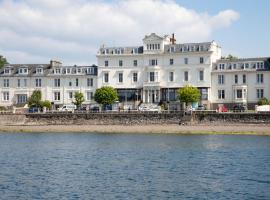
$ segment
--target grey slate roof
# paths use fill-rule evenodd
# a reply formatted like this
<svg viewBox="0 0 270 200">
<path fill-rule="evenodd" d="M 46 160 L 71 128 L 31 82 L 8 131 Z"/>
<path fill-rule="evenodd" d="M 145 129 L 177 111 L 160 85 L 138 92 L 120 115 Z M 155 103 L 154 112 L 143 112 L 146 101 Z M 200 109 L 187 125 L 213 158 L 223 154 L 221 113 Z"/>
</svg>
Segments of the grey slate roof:
<svg viewBox="0 0 270 200">
<path fill-rule="evenodd" d="M 50 64 L 7 64 L 2 68 L 0 70 L 0 76 L 37 76 L 35 75 L 42 76 L 46 76 L 53 73 L 53 68 Z M 97 67 L 96 65 L 88 66 L 78 66 L 74 65 L 76 66 L 67 66 L 53 67 L 55 68 L 60 68 L 64 69 L 67 68 L 71 68 L 72 72 L 71 74 L 75 74 L 75 69 L 78 68 L 87 68 L 92 67 L 94 68 L 93 72 L 95 73 L 88 75 L 97 75 Z M 19 69 L 22 68 L 28 68 L 28 73 L 24 75 L 25 74 L 19 74 Z M 4 74 L 4 70 L 6 67 L 10 67 L 11 69 L 11 71 L 10 75 Z M 36 74 L 36 70 L 39 68 L 43 68 L 43 74 Z M 85 74 L 88 74 L 86 73 L 88 72 L 84 71 Z"/>
</svg>

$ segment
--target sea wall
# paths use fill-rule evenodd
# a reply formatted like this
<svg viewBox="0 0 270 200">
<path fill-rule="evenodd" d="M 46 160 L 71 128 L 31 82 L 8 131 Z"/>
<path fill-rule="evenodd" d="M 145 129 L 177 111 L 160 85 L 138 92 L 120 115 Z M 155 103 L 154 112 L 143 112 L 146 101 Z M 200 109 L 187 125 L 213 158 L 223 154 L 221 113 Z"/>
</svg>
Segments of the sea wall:
<svg viewBox="0 0 270 200">
<path fill-rule="evenodd" d="M 10 113 L 12 114 L 0 114 L 0 125 L 24 125 L 26 120 L 26 115 L 22 114 L 14 114 Z"/>
<path fill-rule="evenodd" d="M 210 113 L 196 112 L 198 113 L 193 113 L 192 117 L 193 123 L 208 124 L 233 124 L 237 123 L 246 124 L 269 124 L 270 126 L 270 112 L 260 113 Z"/>
<path fill-rule="evenodd" d="M 136 125 L 159 124 L 165 125 L 172 124 L 195 124 L 204 124 L 208 125 L 215 124 L 245 124 L 270 124 L 270 113 L 217 113 L 199 112 L 195 112 L 191 115 L 185 115 L 181 112 L 176 112 L 174 113 L 44 113 L 22 114 L 0 114 L 0 125 L 70 125 L 74 124 L 81 125 Z"/>
<path fill-rule="evenodd" d="M 64 113 L 42 114 L 44 113 L 38 114 L 26 114 L 25 124 L 30 125 L 63 125 L 67 124 L 68 125 L 72 124 L 95 125 L 133 125 L 156 124 L 178 124 L 184 116 L 182 112 L 177 113 L 67 113 L 69 114 Z"/>
</svg>

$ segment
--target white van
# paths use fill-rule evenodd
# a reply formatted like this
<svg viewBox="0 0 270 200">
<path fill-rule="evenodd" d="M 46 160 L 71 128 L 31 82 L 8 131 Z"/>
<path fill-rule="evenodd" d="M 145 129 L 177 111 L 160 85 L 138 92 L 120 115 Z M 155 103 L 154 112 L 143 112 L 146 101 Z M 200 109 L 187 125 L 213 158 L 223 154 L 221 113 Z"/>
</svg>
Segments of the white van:
<svg viewBox="0 0 270 200">
<path fill-rule="evenodd" d="M 63 105 L 62 107 L 58 108 L 58 111 L 74 111 L 76 109 L 76 105 L 71 104 L 69 105 Z"/>
</svg>

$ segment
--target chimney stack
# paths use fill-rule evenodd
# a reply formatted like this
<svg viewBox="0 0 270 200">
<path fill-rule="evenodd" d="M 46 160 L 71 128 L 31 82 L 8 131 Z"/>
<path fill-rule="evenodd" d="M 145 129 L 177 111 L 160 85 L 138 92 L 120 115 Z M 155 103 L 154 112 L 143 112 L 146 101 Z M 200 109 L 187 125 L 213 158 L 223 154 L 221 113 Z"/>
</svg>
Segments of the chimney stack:
<svg viewBox="0 0 270 200">
<path fill-rule="evenodd" d="M 170 39 L 171 44 L 173 44 L 174 45 L 176 41 L 174 33 L 173 33 L 171 38 Z"/>
</svg>

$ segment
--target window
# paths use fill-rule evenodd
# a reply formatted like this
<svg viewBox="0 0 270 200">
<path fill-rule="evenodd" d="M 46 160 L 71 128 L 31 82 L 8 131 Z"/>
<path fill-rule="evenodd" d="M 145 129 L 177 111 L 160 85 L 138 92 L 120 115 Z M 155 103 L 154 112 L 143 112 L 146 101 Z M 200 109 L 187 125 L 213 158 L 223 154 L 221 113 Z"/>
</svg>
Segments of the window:
<svg viewBox="0 0 270 200">
<path fill-rule="evenodd" d="M 60 87 L 60 79 L 54 79 L 54 87 Z"/>
<path fill-rule="evenodd" d="M 56 68 L 55 70 L 55 74 L 60 74 L 61 73 L 61 69 L 60 68 Z"/>
<path fill-rule="evenodd" d="M 93 78 L 87 78 L 87 85 L 88 87 L 92 87 L 93 85 Z"/>
<path fill-rule="evenodd" d="M 188 71 L 185 71 L 184 74 L 184 81 L 188 81 L 189 77 L 188 76 Z"/>
<path fill-rule="evenodd" d="M 18 94 L 17 97 L 17 103 L 26 103 L 27 101 L 27 95 L 25 94 Z"/>
<path fill-rule="evenodd" d="M 188 64 L 188 58 L 184 58 L 184 64 Z"/>
<path fill-rule="evenodd" d="M 225 90 L 218 90 L 218 99 L 225 99 Z"/>
<path fill-rule="evenodd" d="M 123 82 L 123 73 L 119 73 L 118 76 L 118 82 L 121 83 Z"/>
<path fill-rule="evenodd" d="M 70 74 L 71 70 L 70 68 L 67 68 L 66 71 L 67 74 Z"/>
<path fill-rule="evenodd" d="M 219 64 L 219 68 L 220 70 L 224 70 L 225 68 L 225 64 Z"/>
<path fill-rule="evenodd" d="M 3 101 L 9 101 L 9 92 L 3 92 Z"/>
<path fill-rule="evenodd" d="M 205 71 L 201 70 L 199 72 L 199 80 L 202 81 L 204 80 L 204 72 Z"/>
<path fill-rule="evenodd" d="M 41 87 L 41 79 L 39 78 L 37 79 L 35 79 L 35 83 L 36 87 Z"/>
<path fill-rule="evenodd" d="M 20 68 L 19 70 L 19 74 L 27 74 L 28 70 L 27 68 Z"/>
<path fill-rule="evenodd" d="M 155 73 L 154 72 L 150 72 L 149 75 L 150 82 L 154 82 L 155 80 Z"/>
<path fill-rule="evenodd" d="M 107 61 L 106 59 L 104 64 L 106 67 L 110 65 L 109 64 L 108 59 Z"/>
<path fill-rule="evenodd" d="M 138 48 L 134 48 L 132 51 L 133 54 L 138 54 Z"/>
<path fill-rule="evenodd" d="M 9 87 L 9 79 L 4 79 L 4 87 L 7 88 Z"/>
<path fill-rule="evenodd" d="M 69 92 L 69 99 L 72 99 L 73 97 L 73 92 Z"/>
<path fill-rule="evenodd" d="M 204 62 L 204 58 L 202 57 L 200 57 L 200 64 L 203 64 Z"/>
<path fill-rule="evenodd" d="M 257 74 L 257 83 L 263 83 L 264 82 L 264 78 L 263 74 Z"/>
<path fill-rule="evenodd" d="M 79 85 L 79 80 L 80 79 L 76 78 L 75 83 L 76 87 L 80 86 Z"/>
<path fill-rule="evenodd" d="M 69 81 L 69 85 L 71 88 L 72 84 L 72 81 Z"/>
<path fill-rule="evenodd" d="M 259 89 L 255 90 L 257 91 L 257 98 L 260 99 L 264 97 L 264 89 Z"/>
<path fill-rule="evenodd" d="M 109 73 L 104 73 L 104 82 L 107 83 L 109 82 Z"/>
<path fill-rule="evenodd" d="M 174 47 L 170 47 L 170 51 L 171 53 L 175 52 L 175 47 L 173 46 Z"/>
<path fill-rule="evenodd" d="M 243 84 L 246 84 L 246 75 L 244 73 L 242 77 L 243 81 Z"/>
<path fill-rule="evenodd" d="M 137 82 L 138 80 L 138 74 L 139 73 L 135 72 L 133 74 L 133 82 Z"/>
<path fill-rule="evenodd" d="M 123 61 L 121 60 L 119 60 L 119 66 L 123 66 Z"/>
<path fill-rule="evenodd" d="M 86 94 L 87 98 L 87 101 L 90 101 L 94 99 L 94 97 L 93 92 L 87 92 L 87 96 Z"/>
<path fill-rule="evenodd" d="M 36 73 L 39 74 L 43 74 L 43 69 L 41 68 L 37 68 Z"/>
<path fill-rule="evenodd" d="M 223 75 L 218 75 L 218 84 L 220 84 L 220 85 L 225 83 L 225 76 Z"/>
<path fill-rule="evenodd" d="M 249 63 L 245 63 L 245 68 L 248 69 L 249 67 Z"/>
<path fill-rule="evenodd" d="M 24 87 L 27 87 L 27 79 L 24 79 Z"/>
<path fill-rule="evenodd" d="M 56 101 L 60 101 L 60 92 L 54 92 L 54 100 Z"/>
<path fill-rule="evenodd" d="M 258 62 L 257 65 L 257 67 L 255 68 L 260 69 L 264 69 L 264 63 L 262 62 Z"/>
<path fill-rule="evenodd" d="M 172 82 L 174 81 L 174 72 L 170 72 L 169 75 L 169 81 Z"/>
<path fill-rule="evenodd" d="M 234 80 L 235 84 L 238 84 L 238 75 L 235 75 L 234 78 L 235 82 Z"/>
<path fill-rule="evenodd" d="M 133 66 L 136 67 L 137 65 L 137 60 L 134 60 L 133 62 Z"/>
<path fill-rule="evenodd" d="M 238 99 L 242 99 L 243 96 L 242 89 L 237 89 L 236 92 L 236 98 Z"/>
<path fill-rule="evenodd" d="M 199 88 L 201 96 L 201 100 L 208 100 L 208 89 L 206 88 L 201 88 L 200 90 Z"/>
<path fill-rule="evenodd" d="M 173 65 L 174 64 L 174 60 L 172 59 L 170 59 L 170 65 Z"/>
<path fill-rule="evenodd" d="M 152 59 L 150 60 L 149 61 L 149 65 L 152 66 L 156 66 L 157 64 L 157 59 Z"/>
<path fill-rule="evenodd" d="M 5 68 L 4 70 L 4 74 L 10 74 L 10 68 Z"/>
<path fill-rule="evenodd" d="M 19 78 L 17 81 L 17 87 L 21 87 L 21 80 Z"/>
</svg>

